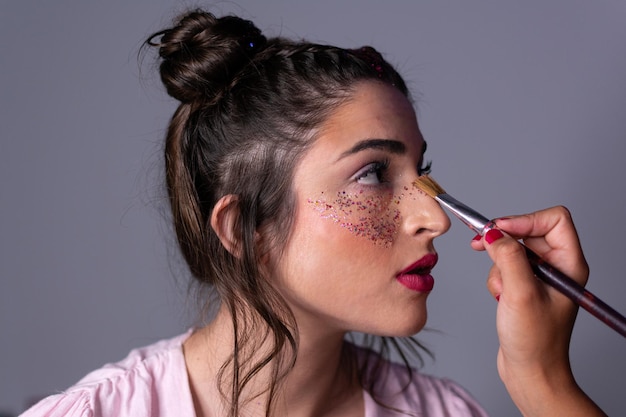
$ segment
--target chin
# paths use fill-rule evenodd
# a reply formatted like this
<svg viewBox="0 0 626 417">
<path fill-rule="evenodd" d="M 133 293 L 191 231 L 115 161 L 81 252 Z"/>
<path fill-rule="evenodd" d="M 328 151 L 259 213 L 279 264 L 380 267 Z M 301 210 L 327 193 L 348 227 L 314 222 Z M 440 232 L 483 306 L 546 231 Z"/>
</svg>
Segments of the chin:
<svg viewBox="0 0 626 417">
<path fill-rule="evenodd" d="M 372 333 L 380 336 L 391 337 L 410 337 L 420 332 L 425 327 L 427 320 L 427 313 L 425 309 L 417 314 L 404 314 L 401 318 L 393 319 L 389 319 L 385 326 L 378 331 Z"/>
<path fill-rule="evenodd" d="M 420 300 L 414 304 L 411 308 L 406 309 L 398 314 L 395 324 L 395 330 L 393 336 L 400 337 L 407 337 L 415 335 L 425 327 L 427 320 L 428 314 L 425 301 Z"/>
<path fill-rule="evenodd" d="M 399 337 L 408 337 L 413 336 L 421 331 L 425 327 L 426 323 L 426 317 L 421 318 L 423 319 L 417 322 L 413 323 L 413 325 L 406 328 L 401 331 L 396 335 L 394 336 Z"/>
</svg>

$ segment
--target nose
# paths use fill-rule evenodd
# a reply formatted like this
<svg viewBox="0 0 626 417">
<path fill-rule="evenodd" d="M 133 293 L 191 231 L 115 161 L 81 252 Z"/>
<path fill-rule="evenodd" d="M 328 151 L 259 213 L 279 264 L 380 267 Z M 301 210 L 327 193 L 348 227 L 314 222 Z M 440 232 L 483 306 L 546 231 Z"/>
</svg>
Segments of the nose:
<svg viewBox="0 0 626 417">
<path fill-rule="evenodd" d="M 448 231 L 451 224 L 448 216 L 435 199 L 429 196 L 412 184 L 404 188 L 409 188 L 402 208 L 403 226 L 405 232 L 410 235 L 423 235 L 434 238 Z"/>
</svg>

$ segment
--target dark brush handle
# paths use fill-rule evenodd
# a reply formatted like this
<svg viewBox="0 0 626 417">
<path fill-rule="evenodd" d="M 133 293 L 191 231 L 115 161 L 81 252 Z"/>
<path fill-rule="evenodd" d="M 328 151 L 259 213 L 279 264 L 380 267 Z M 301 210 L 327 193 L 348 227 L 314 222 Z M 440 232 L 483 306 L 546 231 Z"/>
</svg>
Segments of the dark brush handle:
<svg viewBox="0 0 626 417">
<path fill-rule="evenodd" d="M 534 273 L 540 279 L 549 285 L 553 287 L 600 320 L 626 338 L 626 318 L 575 281 L 545 261 L 538 255 L 527 247 L 524 247 Z"/>
</svg>

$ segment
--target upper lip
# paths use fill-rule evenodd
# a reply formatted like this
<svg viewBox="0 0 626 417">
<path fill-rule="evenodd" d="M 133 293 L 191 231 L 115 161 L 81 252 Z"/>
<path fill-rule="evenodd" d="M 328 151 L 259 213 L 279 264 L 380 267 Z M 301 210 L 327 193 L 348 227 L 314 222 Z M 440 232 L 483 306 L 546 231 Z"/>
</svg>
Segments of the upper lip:
<svg viewBox="0 0 626 417">
<path fill-rule="evenodd" d="M 436 264 L 438 260 L 438 255 L 435 253 L 429 253 L 424 256 L 417 261 L 407 267 L 401 271 L 398 275 L 411 274 L 424 275 L 429 274 Z"/>
</svg>

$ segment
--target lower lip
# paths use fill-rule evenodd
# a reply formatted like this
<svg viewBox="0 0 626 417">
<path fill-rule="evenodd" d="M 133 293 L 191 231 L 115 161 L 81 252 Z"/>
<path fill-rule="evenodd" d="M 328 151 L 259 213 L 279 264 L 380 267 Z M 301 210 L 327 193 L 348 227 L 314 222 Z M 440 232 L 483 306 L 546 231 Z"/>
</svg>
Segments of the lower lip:
<svg viewBox="0 0 626 417">
<path fill-rule="evenodd" d="M 421 292 L 429 292 L 433 289 L 434 285 L 434 280 L 432 275 L 428 274 L 424 275 L 412 274 L 402 274 L 397 277 L 398 282 L 407 288 L 414 291 Z"/>
</svg>

